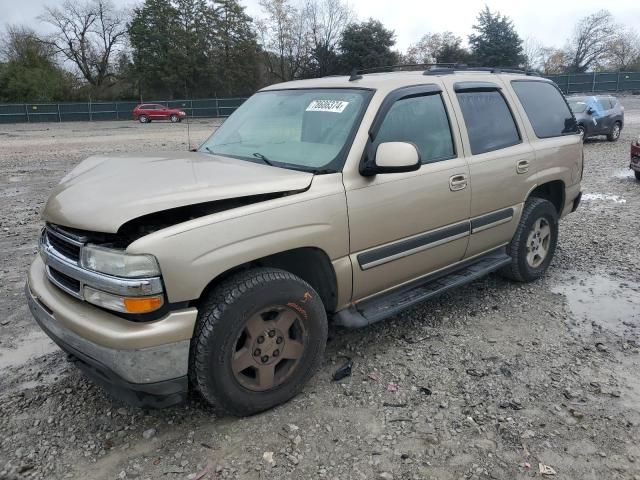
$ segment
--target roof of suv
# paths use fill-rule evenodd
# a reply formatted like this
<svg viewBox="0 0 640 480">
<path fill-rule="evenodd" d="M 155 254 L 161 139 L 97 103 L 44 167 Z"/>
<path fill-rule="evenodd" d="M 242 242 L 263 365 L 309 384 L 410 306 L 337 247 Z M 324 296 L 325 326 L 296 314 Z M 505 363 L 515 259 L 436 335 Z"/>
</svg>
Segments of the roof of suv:
<svg viewBox="0 0 640 480">
<path fill-rule="evenodd" d="M 439 83 L 433 79 L 452 76 L 461 80 L 473 80 L 481 77 L 484 81 L 493 76 L 498 76 L 506 80 L 522 79 L 529 78 L 541 81 L 551 81 L 538 76 L 531 77 L 523 74 L 505 73 L 492 73 L 488 71 L 456 70 L 448 72 L 444 72 L 402 71 L 362 74 L 358 79 L 350 80 L 351 76 L 335 76 L 304 80 L 298 80 L 271 85 L 262 89 L 264 91 L 271 90 L 312 88 L 358 88 L 391 89 L 418 84 Z"/>
</svg>

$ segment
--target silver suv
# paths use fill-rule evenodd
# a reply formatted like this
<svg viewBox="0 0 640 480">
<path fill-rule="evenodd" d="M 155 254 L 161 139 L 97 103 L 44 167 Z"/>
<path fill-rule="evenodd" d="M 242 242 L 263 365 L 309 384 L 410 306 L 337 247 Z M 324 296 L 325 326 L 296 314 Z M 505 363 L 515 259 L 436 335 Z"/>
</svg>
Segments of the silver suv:
<svg viewBox="0 0 640 480">
<path fill-rule="evenodd" d="M 27 299 L 36 321 L 86 373 L 113 393 L 137 405 L 164 407 L 181 401 L 192 388 L 225 413 L 249 415 L 284 402 L 299 392 L 322 362 L 329 323 L 359 328 L 389 317 L 410 306 L 496 270 L 518 282 L 531 282 L 542 276 L 552 260 L 558 239 L 558 221 L 578 207 L 583 164 L 582 144 L 576 122 L 562 94 L 551 81 L 523 74 L 436 68 L 421 72 L 376 73 L 290 82 L 265 88 L 244 103 L 196 152 L 121 154 L 90 157 L 69 173 L 53 191 L 45 207 L 40 252 L 28 272 Z"/>
</svg>

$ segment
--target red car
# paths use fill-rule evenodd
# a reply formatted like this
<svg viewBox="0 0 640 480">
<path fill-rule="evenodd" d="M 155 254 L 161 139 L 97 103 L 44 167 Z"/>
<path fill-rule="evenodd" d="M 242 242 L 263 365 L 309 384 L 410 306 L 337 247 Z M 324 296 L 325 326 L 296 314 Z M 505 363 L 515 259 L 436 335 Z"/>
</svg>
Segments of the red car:
<svg viewBox="0 0 640 480">
<path fill-rule="evenodd" d="M 640 181 L 640 137 L 632 142 L 630 152 L 631 159 L 630 166 L 631 169 L 634 170 L 636 179 Z"/>
<path fill-rule="evenodd" d="M 173 108 L 158 104 L 142 104 L 135 107 L 133 111 L 133 117 L 141 123 L 148 123 L 154 120 L 169 120 L 173 123 L 179 122 L 186 117 L 186 113 L 182 110 Z"/>
</svg>

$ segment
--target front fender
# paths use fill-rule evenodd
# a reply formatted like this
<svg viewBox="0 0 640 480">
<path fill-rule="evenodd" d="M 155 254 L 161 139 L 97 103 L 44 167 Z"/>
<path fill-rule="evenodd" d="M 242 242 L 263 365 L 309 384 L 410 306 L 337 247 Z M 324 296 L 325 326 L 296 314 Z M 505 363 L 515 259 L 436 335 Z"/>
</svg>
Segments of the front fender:
<svg viewBox="0 0 640 480">
<path fill-rule="evenodd" d="M 141 238 L 129 245 L 127 251 L 131 253 L 149 253 L 155 255 L 159 262 L 169 301 L 173 303 L 197 299 L 212 280 L 230 269 L 266 256 L 301 247 L 314 247 L 323 250 L 332 261 L 348 256 L 348 225 L 345 194 L 340 174 L 315 176 L 311 186 L 307 191 L 287 197 L 275 199 L 205 216 L 163 229 Z"/>
</svg>

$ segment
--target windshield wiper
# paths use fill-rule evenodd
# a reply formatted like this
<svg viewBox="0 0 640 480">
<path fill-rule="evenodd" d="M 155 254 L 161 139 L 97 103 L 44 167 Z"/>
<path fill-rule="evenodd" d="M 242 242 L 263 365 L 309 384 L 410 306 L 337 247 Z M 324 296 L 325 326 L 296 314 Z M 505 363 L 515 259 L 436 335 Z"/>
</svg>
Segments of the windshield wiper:
<svg viewBox="0 0 640 480">
<path fill-rule="evenodd" d="M 274 166 L 273 165 L 269 159 L 265 156 L 258 152 L 251 154 L 255 157 L 258 158 L 264 162 L 266 164 L 270 166 Z"/>
</svg>

